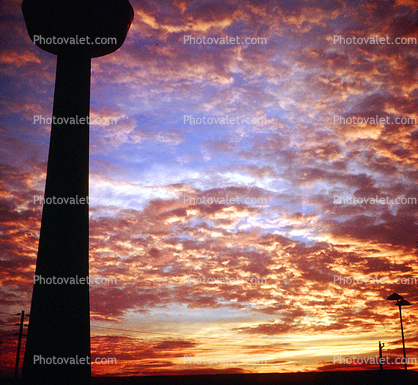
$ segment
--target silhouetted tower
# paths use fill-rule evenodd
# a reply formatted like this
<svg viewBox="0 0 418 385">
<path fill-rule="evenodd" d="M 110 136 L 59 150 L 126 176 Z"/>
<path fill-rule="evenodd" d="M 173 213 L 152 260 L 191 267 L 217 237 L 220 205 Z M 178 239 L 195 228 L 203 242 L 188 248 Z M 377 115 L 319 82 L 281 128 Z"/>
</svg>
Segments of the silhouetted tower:
<svg viewBox="0 0 418 385">
<path fill-rule="evenodd" d="M 89 116 L 91 59 L 114 52 L 123 44 L 134 15 L 133 10 L 128 0 L 23 0 L 22 9 L 29 36 L 37 46 L 57 56 L 56 78 L 50 143 L 43 211 L 30 319 L 23 366 L 23 376 L 30 382 L 46 384 L 88 383 L 91 375 L 90 352 L 89 287 L 87 280 L 89 273 L 89 216 L 88 193 L 89 167 Z M 49 200 L 56 203 L 47 204 Z"/>
</svg>

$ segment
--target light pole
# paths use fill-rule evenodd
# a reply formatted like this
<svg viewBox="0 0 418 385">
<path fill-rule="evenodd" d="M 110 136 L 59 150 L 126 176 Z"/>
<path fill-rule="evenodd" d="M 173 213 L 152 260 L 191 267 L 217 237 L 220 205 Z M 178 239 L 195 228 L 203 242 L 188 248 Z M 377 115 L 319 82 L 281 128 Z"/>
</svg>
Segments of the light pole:
<svg viewBox="0 0 418 385">
<path fill-rule="evenodd" d="M 391 300 L 397 300 L 396 304 L 399 308 L 400 318 L 401 328 L 402 338 L 403 350 L 404 360 L 404 364 L 405 372 L 407 369 L 406 354 L 403 327 L 402 318 L 401 307 L 403 306 L 407 306 L 412 305 L 407 301 L 403 298 L 403 297 L 396 293 L 395 292 L 386 299 Z"/>
</svg>

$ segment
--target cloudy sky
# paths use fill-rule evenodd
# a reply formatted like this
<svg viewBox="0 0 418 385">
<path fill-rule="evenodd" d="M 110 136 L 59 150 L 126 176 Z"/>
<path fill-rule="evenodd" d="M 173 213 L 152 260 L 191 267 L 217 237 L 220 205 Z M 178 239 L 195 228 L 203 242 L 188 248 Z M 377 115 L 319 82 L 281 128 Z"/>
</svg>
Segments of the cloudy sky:
<svg viewBox="0 0 418 385">
<path fill-rule="evenodd" d="M 101 281 L 90 286 L 92 357 L 115 357 L 118 364 L 92 365 L 93 375 L 148 375 L 152 374 L 282 372 L 376 368 L 362 363 L 378 354 L 378 341 L 385 342 L 384 355 L 392 360 L 388 368 L 403 367 L 393 362 L 402 355 L 398 307 L 385 299 L 396 291 L 414 305 L 403 309 L 407 356 L 418 360 L 417 220 L 418 74 L 417 64 L 418 6 L 416 0 L 370 1 L 301 0 L 145 1 L 130 0 L 136 15 L 124 45 L 116 53 L 92 60 L 90 170 L 90 277 Z M 1 1 L 0 79 L 1 249 L 1 305 L 2 373 L 12 373 L 17 340 L 16 314 L 23 310 L 29 314 L 42 210 L 39 199 L 44 193 L 55 75 L 56 57 L 36 47 L 27 35 L 19 0 Z M 219 44 L 235 36 L 235 44 Z"/>
</svg>

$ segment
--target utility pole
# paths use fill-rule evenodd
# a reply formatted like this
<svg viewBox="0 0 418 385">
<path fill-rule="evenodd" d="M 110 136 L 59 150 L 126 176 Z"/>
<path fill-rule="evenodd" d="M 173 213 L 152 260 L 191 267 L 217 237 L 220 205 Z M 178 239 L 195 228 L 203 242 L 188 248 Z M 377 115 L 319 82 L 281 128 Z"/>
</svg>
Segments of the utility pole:
<svg viewBox="0 0 418 385">
<path fill-rule="evenodd" d="M 384 343 L 381 344 L 380 340 L 379 343 L 379 358 L 380 368 L 381 372 L 383 370 L 382 357 L 382 350 L 385 345 Z"/>
<path fill-rule="evenodd" d="M 21 315 L 20 325 L 19 332 L 17 350 L 15 367 L 14 378 L 18 379 L 18 373 L 20 356 L 21 342 L 23 332 L 23 328 L 25 312 L 22 309 L 22 312 L 15 315 Z"/>
</svg>

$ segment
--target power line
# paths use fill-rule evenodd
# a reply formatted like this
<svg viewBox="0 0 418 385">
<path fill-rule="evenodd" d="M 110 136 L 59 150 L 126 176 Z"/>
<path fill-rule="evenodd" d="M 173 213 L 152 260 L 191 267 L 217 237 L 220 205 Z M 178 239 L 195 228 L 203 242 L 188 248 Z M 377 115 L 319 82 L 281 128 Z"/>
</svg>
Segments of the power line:
<svg viewBox="0 0 418 385">
<path fill-rule="evenodd" d="M 223 337 L 204 336 L 198 335 L 184 335 L 173 333 L 154 332 L 137 330 L 107 327 L 94 325 L 90 325 L 91 328 L 105 329 L 110 330 L 122 331 L 126 332 L 143 334 L 160 335 L 170 337 L 194 338 L 209 339 L 213 339 L 225 341 L 225 338 L 231 339 L 231 336 Z M 10 313 L 0 312 L 2 314 L 6 314 L 12 316 L 17 316 L 22 313 Z M 10 324 L 8 325 L 0 325 L 1 326 L 17 326 L 20 324 Z M 29 315 L 24 314 L 28 317 Z M 241 339 L 240 337 L 236 339 Z M 263 340 L 262 338 L 258 339 Z M 254 338 L 251 339 L 254 340 Z M 26 326 L 28 325 L 23 325 Z"/>
<path fill-rule="evenodd" d="M 10 313 L 0 312 L 2 314 L 8 315 L 10 317 L 14 317 L 21 316 L 21 313 Z M 23 316 L 27 317 L 30 317 L 30 314 L 26 314 Z M 1 326 L 9 326 L 7 325 L 0 325 Z M 1 316 L 0 314 L 0 317 L 4 317 L 6 316 Z"/>
<path fill-rule="evenodd" d="M 0 314 L 3 314 L 11 316 L 16 316 L 16 313 L 9 313 L 1 312 L 0 310 Z M 20 315 L 20 314 L 21 313 L 17 314 Z"/>
<path fill-rule="evenodd" d="M 145 331 L 141 331 L 128 329 L 123 329 L 117 328 L 105 327 L 92 325 L 90 326 L 94 328 L 109 329 L 114 330 L 131 332 L 136 333 L 152 334 L 167 335 L 169 336 L 174 334 L 168 333 L 150 332 Z"/>
<path fill-rule="evenodd" d="M 128 332 L 145 334 L 160 335 L 171 337 L 172 336 L 184 337 L 205 338 L 216 339 L 220 339 L 224 340 L 224 338 L 218 337 L 198 336 L 193 335 L 189 335 L 185 336 L 180 334 L 169 333 L 155 332 L 143 331 L 128 329 L 123 329 L 117 328 L 105 327 L 92 325 L 90 326 L 94 328 L 107 329 L 120 331 L 124 331 Z"/>
<path fill-rule="evenodd" d="M 107 327 L 92 325 L 90 326 L 93 328 L 108 329 L 113 330 L 130 332 L 135 333 L 145 334 L 162 335 L 170 337 L 175 336 L 185 338 L 193 338 L 212 339 L 216 339 L 220 340 L 225 341 L 226 338 L 231 339 L 233 338 L 231 336 L 217 337 L 208 336 L 190 335 L 184 335 L 172 333 L 153 332 L 136 330 Z M 236 339 L 242 339 L 242 337 L 240 338 L 237 337 Z M 261 340 L 265 339 L 259 338 L 257 339 Z M 256 340 L 253 337 L 252 340 Z"/>
<path fill-rule="evenodd" d="M 174 336 L 186 338 L 193 338 L 212 339 L 225 340 L 226 337 L 220 337 L 192 335 L 184 335 L 172 333 L 154 332 L 137 330 L 107 327 L 94 325 L 90 325 L 91 328 L 95 328 L 112 330 L 143 334 L 160 335 L 169 337 Z M 2 314 L 6 314 L 12 316 L 17 316 L 21 314 L 21 313 L 15 314 L 17 313 L 10 313 L 0 312 Z M 0 325 L 1 326 L 17 326 L 20 324 L 10 324 L 8 325 Z M 24 314 L 26 315 L 24 316 L 30 316 L 28 315 Z M 232 337 L 227 337 L 230 338 Z"/>
</svg>

